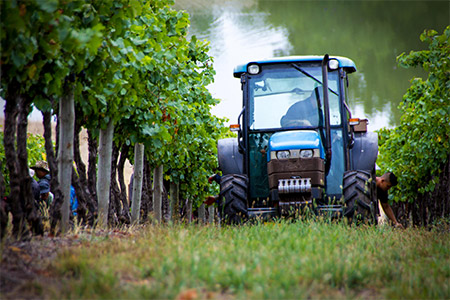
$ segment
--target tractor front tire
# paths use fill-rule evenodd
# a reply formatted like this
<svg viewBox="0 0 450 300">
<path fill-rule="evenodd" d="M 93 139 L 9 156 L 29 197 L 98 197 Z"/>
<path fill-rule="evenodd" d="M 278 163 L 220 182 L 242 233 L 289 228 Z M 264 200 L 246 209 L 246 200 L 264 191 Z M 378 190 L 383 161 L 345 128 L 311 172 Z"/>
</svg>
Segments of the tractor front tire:
<svg viewBox="0 0 450 300">
<path fill-rule="evenodd" d="M 228 224 L 241 224 L 248 219 L 247 198 L 248 181 L 247 176 L 234 174 L 222 176 L 220 183 L 220 188 L 219 215 L 222 221 Z"/>
<path fill-rule="evenodd" d="M 377 224 L 377 206 L 375 177 L 369 172 L 359 170 L 354 171 L 348 171 L 344 173 L 343 184 L 344 202 L 345 200 L 344 211 L 344 217 L 348 218 L 349 223 L 360 224 Z"/>
</svg>

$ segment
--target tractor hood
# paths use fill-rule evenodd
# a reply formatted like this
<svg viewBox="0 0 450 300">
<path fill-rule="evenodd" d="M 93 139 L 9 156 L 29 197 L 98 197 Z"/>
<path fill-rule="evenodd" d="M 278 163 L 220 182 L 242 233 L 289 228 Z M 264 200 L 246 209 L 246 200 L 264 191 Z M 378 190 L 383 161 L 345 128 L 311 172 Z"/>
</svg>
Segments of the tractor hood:
<svg viewBox="0 0 450 300">
<path fill-rule="evenodd" d="M 291 150 L 316 149 L 320 149 L 320 156 L 323 160 L 325 156 L 324 149 L 319 133 L 313 130 L 297 130 L 293 131 L 286 131 L 274 133 L 271 137 L 269 141 L 269 152 L 267 156 L 269 162 L 270 158 L 270 154 L 272 151 Z"/>
</svg>

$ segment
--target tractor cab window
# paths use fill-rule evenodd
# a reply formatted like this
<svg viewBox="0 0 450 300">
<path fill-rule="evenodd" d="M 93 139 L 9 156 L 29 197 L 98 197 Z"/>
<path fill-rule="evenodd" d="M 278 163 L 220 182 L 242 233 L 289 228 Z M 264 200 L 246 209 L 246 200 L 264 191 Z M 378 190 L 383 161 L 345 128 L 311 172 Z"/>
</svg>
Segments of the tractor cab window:
<svg viewBox="0 0 450 300">
<path fill-rule="evenodd" d="M 295 67 L 291 64 L 264 66 L 260 74 L 250 77 L 249 82 L 249 124 L 250 130 L 289 128 L 316 128 L 323 125 L 323 98 L 322 75 L 321 65 L 317 63 L 295 64 Z M 329 88 L 330 118 L 330 125 L 340 125 L 341 119 L 338 92 L 339 94 L 338 71 L 329 72 L 328 84 Z"/>
</svg>

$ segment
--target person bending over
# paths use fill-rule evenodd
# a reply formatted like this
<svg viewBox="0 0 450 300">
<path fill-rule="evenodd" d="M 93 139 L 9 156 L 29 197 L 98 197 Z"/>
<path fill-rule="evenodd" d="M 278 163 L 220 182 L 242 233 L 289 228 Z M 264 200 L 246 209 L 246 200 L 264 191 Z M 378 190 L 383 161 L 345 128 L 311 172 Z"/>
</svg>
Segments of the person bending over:
<svg viewBox="0 0 450 300">
<path fill-rule="evenodd" d="M 391 207 L 388 202 L 388 190 L 393 186 L 397 185 L 397 178 L 393 172 L 387 172 L 380 177 L 376 177 L 377 197 L 385 213 L 388 217 L 393 223 L 395 227 L 403 228 L 402 224 L 399 223 L 396 218 Z"/>
</svg>

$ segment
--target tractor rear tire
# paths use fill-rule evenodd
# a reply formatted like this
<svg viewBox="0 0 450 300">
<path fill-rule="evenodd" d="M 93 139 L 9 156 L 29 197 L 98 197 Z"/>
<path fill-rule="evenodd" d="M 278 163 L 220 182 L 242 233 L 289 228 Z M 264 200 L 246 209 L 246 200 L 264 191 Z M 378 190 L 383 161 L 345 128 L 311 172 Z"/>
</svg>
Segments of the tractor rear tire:
<svg viewBox="0 0 450 300">
<path fill-rule="evenodd" d="M 219 215 L 222 221 L 227 224 L 241 224 L 248 219 L 247 199 L 248 181 L 247 177 L 243 175 L 233 174 L 222 176 L 220 183 L 220 188 Z"/>
<path fill-rule="evenodd" d="M 344 173 L 343 184 L 343 190 L 345 203 L 344 208 L 344 217 L 348 218 L 349 223 L 360 224 L 377 224 L 377 209 L 376 188 L 375 177 L 370 172 L 359 170 L 354 171 L 348 171 Z"/>
</svg>

